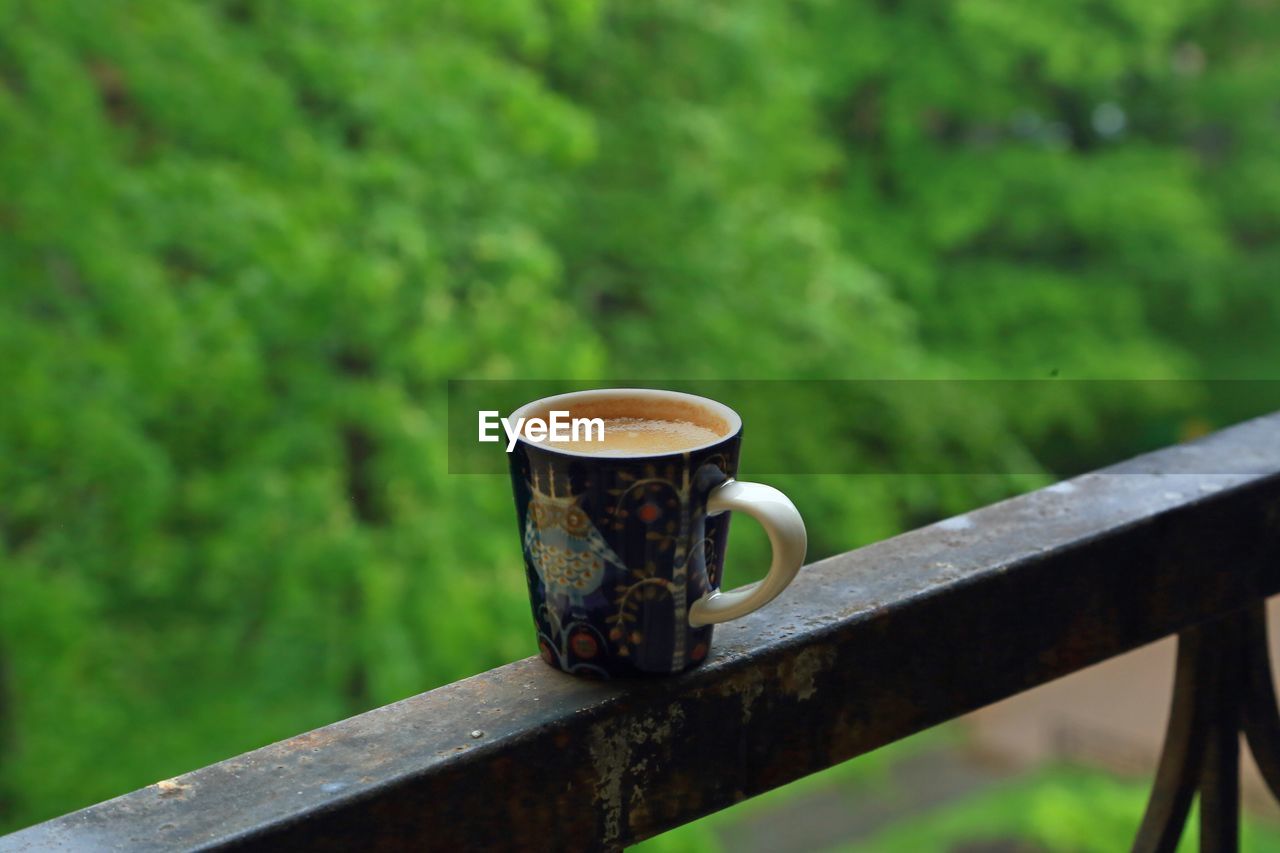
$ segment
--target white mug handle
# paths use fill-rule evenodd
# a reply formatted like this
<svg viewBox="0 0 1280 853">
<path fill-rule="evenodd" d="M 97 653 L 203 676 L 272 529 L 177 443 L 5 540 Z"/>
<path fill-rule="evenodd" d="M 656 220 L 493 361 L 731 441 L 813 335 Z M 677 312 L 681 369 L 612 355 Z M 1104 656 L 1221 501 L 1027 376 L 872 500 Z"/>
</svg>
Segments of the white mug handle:
<svg viewBox="0 0 1280 853">
<path fill-rule="evenodd" d="M 690 625 L 696 627 L 728 621 L 755 611 L 775 598 L 793 580 L 803 563 L 807 547 L 807 534 L 802 518 L 794 505 L 782 492 L 768 485 L 736 481 L 731 479 L 714 488 L 708 498 L 707 517 L 726 511 L 737 510 L 752 516 L 764 527 L 772 546 L 772 565 L 763 581 L 725 592 L 715 589 L 702 596 L 690 607 L 688 619 Z"/>
</svg>

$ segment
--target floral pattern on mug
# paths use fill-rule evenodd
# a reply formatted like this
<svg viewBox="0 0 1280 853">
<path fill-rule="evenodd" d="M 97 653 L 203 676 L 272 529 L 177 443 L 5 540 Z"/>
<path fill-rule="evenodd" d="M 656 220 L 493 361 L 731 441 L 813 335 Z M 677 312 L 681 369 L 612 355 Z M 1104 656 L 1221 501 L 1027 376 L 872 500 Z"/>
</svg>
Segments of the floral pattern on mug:
<svg viewBox="0 0 1280 853">
<path fill-rule="evenodd" d="M 689 605 L 719 584 L 729 513 L 707 518 L 706 505 L 709 491 L 733 476 L 737 466 L 738 434 L 707 448 L 685 453 L 643 458 L 569 457 L 521 443 L 512 453 L 511 462 L 528 580 L 541 657 L 551 665 L 577 675 L 605 678 L 621 675 L 666 674 L 682 671 L 703 661 L 711 641 L 711 626 L 691 627 L 688 622 Z"/>
</svg>

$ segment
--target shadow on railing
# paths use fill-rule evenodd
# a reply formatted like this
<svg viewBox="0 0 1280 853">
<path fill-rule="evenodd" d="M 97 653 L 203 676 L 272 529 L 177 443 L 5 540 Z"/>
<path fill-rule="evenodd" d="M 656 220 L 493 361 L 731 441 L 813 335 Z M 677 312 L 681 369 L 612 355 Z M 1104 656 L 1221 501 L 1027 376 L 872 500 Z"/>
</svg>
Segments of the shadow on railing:
<svg viewBox="0 0 1280 853">
<path fill-rule="evenodd" d="M 1280 726 L 1266 658 L 1262 601 L 1280 590 L 1280 412 L 808 566 L 784 595 L 761 612 L 717 628 L 716 649 L 703 667 L 676 677 L 633 682 L 594 682 L 567 677 L 532 657 L 0 838 L 0 850 L 253 848 L 258 849 L 616 849 L 983 706 L 1173 633 L 1181 636 L 1173 710 L 1153 795 L 1133 849 L 1173 850 L 1197 789 L 1201 798 L 1202 850 L 1228 850 L 1238 846 L 1238 731 L 1243 730 L 1272 790 L 1280 780 Z"/>
</svg>

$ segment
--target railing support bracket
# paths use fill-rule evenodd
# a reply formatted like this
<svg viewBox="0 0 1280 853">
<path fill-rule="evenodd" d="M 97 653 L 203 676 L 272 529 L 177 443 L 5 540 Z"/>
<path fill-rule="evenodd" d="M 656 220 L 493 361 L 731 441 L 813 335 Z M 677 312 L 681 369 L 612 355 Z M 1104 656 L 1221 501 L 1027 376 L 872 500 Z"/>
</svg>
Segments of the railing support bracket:
<svg viewBox="0 0 1280 853">
<path fill-rule="evenodd" d="M 1280 796 L 1280 716 L 1271 679 L 1264 600 L 1260 600 L 1247 608 L 1185 630 L 1179 634 L 1177 665 L 1169 723 L 1152 793 L 1133 847 L 1134 853 L 1172 853 L 1181 838 L 1193 798 L 1200 794 L 1200 848 L 1203 853 L 1222 853 L 1239 849 L 1239 737 L 1242 732 L 1272 794 Z"/>
</svg>

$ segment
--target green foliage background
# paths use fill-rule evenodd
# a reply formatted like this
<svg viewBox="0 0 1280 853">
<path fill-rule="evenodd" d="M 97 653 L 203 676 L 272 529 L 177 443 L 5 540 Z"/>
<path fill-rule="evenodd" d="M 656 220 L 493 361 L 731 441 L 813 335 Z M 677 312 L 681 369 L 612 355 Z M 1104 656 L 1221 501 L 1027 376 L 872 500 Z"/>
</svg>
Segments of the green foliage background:
<svg viewBox="0 0 1280 853">
<path fill-rule="evenodd" d="M 1275 375 L 1280 251 L 1280 17 L 1272 0 L 953 0 L 743 0 L 219 1 L 0 0 L 0 829 L 12 829 L 531 653 L 527 607 L 506 481 L 445 473 L 446 378 L 1210 377 Z M 783 483 L 811 521 L 815 554 L 841 550 L 1028 485 L 1012 477 L 920 479 L 812 477 Z M 1106 457 L 1116 451 L 1107 416 L 1161 419 L 1188 406 L 1180 395 L 1155 392 L 1106 401 L 1107 410 L 999 411 L 967 430 L 973 452 Z M 883 440 L 907 456 L 943 452 L 904 408 Z M 760 542 L 743 533 L 735 554 L 754 555 Z M 1213 399 L 1209 419 L 1225 417 L 1233 402 Z"/>
</svg>

